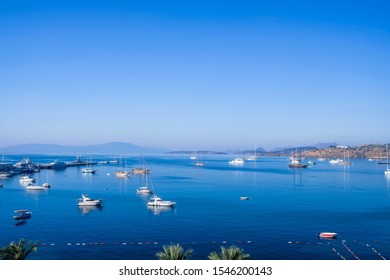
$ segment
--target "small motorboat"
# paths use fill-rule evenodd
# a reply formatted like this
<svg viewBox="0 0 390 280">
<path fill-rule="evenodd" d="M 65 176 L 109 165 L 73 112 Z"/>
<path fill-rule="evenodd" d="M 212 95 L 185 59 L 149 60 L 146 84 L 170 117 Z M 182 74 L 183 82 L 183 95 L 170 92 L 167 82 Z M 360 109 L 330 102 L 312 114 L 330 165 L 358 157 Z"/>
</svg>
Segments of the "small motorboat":
<svg viewBox="0 0 390 280">
<path fill-rule="evenodd" d="M 14 175 L 13 172 L 1 172 L 0 174 L 0 178 L 9 178 L 13 176 Z"/>
<path fill-rule="evenodd" d="M 78 206 L 98 206 L 102 204 L 103 200 L 99 199 L 96 200 L 89 197 L 88 195 L 84 194 L 83 194 L 81 198 L 79 200 Z"/>
<path fill-rule="evenodd" d="M 28 177 L 30 176 L 21 176 L 20 180 L 18 181 L 21 183 L 31 183 L 35 182 L 35 179 L 33 178 Z"/>
<path fill-rule="evenodd" d="M 249 200 L 249 197 L 243 196 L 239 198 L 241 199 L 239 200 Z"/>
<path fill-rule="evenodd" d="M 318 237 L 322 239 L 336 239 L 337 237 L 337 233 L 331 232 L 322 232 L 318 234 Z"/>
<path fill-rule="evenodd" d="M 94 170 L 90 168 L 83 168 L 82 171 L 82 173 L 93 174 L 95 174 L 97 170 Z"/>
<path fill-rule="evenodd" d="M 17 213 L 12 217 L 16 220 L 22 220 L 26 219 L 31 218 L 31 216 L 32 212 L 30 212 L 26 209 L 22 209 L 24 210 L 16 210 L 13 212 Z"/>
</svg>

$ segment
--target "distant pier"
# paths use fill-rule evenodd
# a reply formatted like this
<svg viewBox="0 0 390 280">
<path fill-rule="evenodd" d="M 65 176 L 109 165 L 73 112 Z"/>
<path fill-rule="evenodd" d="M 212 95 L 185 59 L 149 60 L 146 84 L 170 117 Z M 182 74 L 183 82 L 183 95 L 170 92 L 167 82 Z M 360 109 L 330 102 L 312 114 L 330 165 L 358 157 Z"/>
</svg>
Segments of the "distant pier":
<svg viewBox="0 0 390 280">
<path fill-rule="evenodd" d="M 54 169 L 56 170 L 61 169 L 65 169 L 69 167 L 73 167 L 84 166 L 95 165 L 99 163 L 91 161 L 82 161 L 78 156 L 75 161 L 69 162 L 55 162 L 57 163 L 61 163 L 60 166 L 54 164 L 54 162 L 47 164 L 41 164 L 33 163 L 30 159 L 26 158 L 19 162 L 15 164 L 7 163 L 0 163 L 0 178 L 11 177 L 20 174 L 38 173 L 42 169 Z"/>
</svg>

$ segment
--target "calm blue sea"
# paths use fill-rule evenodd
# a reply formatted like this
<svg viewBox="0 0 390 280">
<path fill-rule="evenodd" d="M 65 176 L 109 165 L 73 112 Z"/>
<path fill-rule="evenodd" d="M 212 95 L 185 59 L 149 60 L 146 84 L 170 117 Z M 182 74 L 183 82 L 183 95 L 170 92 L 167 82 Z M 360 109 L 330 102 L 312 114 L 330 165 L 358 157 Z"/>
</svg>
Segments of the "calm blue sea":
<svg viewBox="0 0 390 280">
<path fill-rule="evenodd" d="M 30 255 L 30 259 L 56 260 L 85 259 L 89 260 L 102 259 L 131 260 L 156 259 L 155 253 L 161 250 L 163 245 L 180 243 L 185 249 L 194 249 L 191 259 L 206 259 L 210 252 L 220 250 L 220 246 L 236 245 L 244 249 L 253 259 L 300 260 L 366 259 L 377 260 L 390 257 L 390 179 L 383 174 L 386 166 L 362 159 L 354 159 L 351 166 L 331 165 L 327 160 L 305 169 L 289 169 L 287 157 L 263 157 L 254 162 L 247 161 L 244 166 L 231 166 L 227 162 L 235 157 L 231 155 L 202 156 L 207 165 L 198 168 L 188 156 L 151 155 L 146 157 L 154 191 L 164 199 L 177 201 L 177 205 L 171 209 L 150 209 L 146 206 L 147 198 L 136 194 L 136 189 L 143 184 L 143 175 L 133 175 L 129 178 L 117 178 L 114 173 L 120 168 L 120 164 L 96 165 L 97 174 L 82 174 L 81 167 L 70 167 L 62 171 L 45 170 L 33 175 L 40 184 L 48 181 L 52 187 L 45 191 L 27 191 L 19 182 L 19 176 L 0 180 L 4 187 L 0 189 L 0 247 L 22 238 L 41 242 L 37 252 Z M 83 209 L 77 206 L 77 201 L 81 194 L 88 194 L 93 198 L 102 198 L 104 202 L 101 208 Z M 25 224 L 16 225 L 12 217 L 14 209 L 27 208 L 34 213 Z M 73 161 L 75 157 L 36 155 L 28 157 L 37 163 L 48 163 L 54 160 Z M 338 232 L 339 238 L 335 240 L 319 240 L 317 234 L 322 231 Z M 129 169 L 139 166 L 139 155 L 122 158 Z M 114 157 L 95 156 L 83 158 L 92 161 L 110 160 Z M 18 162 L 22 156 L 4 156 L 4 161 Z M 240 196 L 249 196 L 250 200 L 240 200 Z"/>
</svg>

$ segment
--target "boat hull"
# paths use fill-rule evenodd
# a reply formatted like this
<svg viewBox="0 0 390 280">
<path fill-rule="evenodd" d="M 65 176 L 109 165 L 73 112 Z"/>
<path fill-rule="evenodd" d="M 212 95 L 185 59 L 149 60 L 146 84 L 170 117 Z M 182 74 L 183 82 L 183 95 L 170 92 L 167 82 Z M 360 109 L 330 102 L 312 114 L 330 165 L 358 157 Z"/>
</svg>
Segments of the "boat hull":
<svg viewBox="0 0 390 280">
<path fill-rule="evenodd" d="M 85 201 L 85 202 L 83 201 L 78 203 L 78 206 L 100 206 L 102 204 L 102 200 L 94 200 L 92 201 Z"/>
<path fill-rule="evenodd" d="M 172 207 L 176 204 L 173 202 L 165 202 L 167 203 L 161 202 L 156 203 L 152 202 L 149 202 L 148 201 L 147 206 L 158 207 Z"/>
<path fill-rule="evenodd" d="M 13 218 L 15 220 L 23 220 L 31 218 L 31 212 L 24 212 L 18 215 L 14 215 Z"/>
<path fill-rule="evenodd" d="M 322 232 L 318 234 L 318 237 L 322 239 L 336 239 L 337 237 L 337 233 L 331 232 Z"/>
<path fill-rule="evenodd" d="M 26 190 L 46 190 L 47 188 L 48 187 L 40 186 L 26 186 Z"/>
<path fill-rule="evenodd" d="M 289 167 L 292 168 L 305 168 L 309 166 L 306 164 L 289 164 Z"/>
</svg>

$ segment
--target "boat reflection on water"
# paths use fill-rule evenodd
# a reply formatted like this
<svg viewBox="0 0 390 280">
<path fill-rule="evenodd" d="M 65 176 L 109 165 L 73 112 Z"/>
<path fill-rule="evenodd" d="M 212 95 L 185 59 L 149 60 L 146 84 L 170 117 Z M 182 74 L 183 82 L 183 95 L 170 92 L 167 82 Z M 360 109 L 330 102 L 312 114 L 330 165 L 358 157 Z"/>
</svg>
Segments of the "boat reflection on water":
<svg viewBox="0 0 390 280">
<path fill-rule="evenodd" d="M 19 220 L 15 222 L 15 226 L 19 226 L 24 225 L 28 222 L 25 220 Z"/>
<path fill-rule="evenodd" d="M 34 183 L 30 182 L 26 181 L 27 182 L 20 182 L 20 186 L 25 187 L 32 185 Z"/>
<path fill-rule="evenodd" d="M 100 205 L 95 205 L 97 206 L 79 206 L 80 213 L 83 215 L 89 214 L 91 212 L 96 211 L 100 211 L 104 208 Z"/>
<path fill-rule="evenodd" d="M 147 206 L 148 210 L 155 215 L 159 215 L 164 212 L 167 212 L 176 211 L 176 208 L 172 207 L 159 207 L 151 206 Z"/>
</svg>

